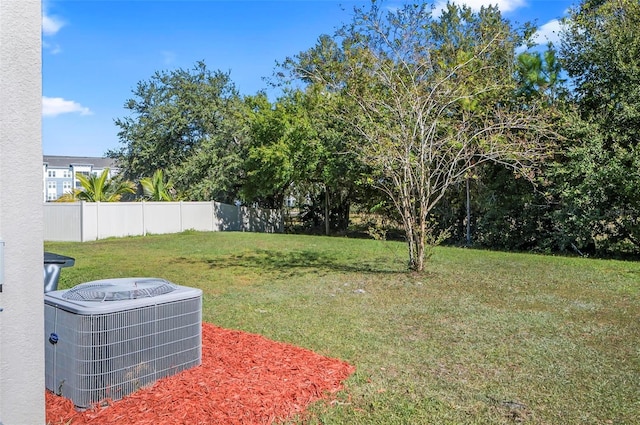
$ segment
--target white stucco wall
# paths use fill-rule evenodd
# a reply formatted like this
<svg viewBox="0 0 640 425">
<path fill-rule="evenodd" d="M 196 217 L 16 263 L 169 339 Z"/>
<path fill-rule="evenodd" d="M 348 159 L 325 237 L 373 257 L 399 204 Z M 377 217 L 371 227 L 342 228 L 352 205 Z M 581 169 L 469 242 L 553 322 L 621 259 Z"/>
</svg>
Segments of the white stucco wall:
<svg viewBox="0 0 640 425">
<path fill-rule="evenodd" d="M 0 298 L 0 399 L 0 421 L 4 425 L 36 425 L 45 423 L 44 388 L 43 266 L 41 104 L 41 0 L 0 0 L 0 239 L 4 240 L 4 282 Z"/>
</svg>

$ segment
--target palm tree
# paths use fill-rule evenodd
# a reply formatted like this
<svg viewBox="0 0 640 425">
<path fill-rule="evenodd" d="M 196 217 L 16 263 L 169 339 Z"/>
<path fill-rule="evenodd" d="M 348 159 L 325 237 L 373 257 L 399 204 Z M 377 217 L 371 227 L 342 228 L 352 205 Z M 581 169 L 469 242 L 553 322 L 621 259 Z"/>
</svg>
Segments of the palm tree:
<svg viewBox="0 0 640 425">
<path fill-rule="evenodd" d="M 91 175 L 87 176 L 76 172 L 76 177 L 79 181 L 82 187 L 81 189 L 75 189 L 71 194 L 67 194 L 60 198 L 59 201 L 66 200 L 82 200 L 90 202 L 116 202 L 120 200 L 123 194 L 130 193 L 135 193 L 134 184 L 127 181 L 116 181 L 112 179 L 108 179 L 109 169 L 105 168 L 100 175 Z"/>
<path fill-rule="evenodd" d="M 153 201 L 171 201 L 176 199 L 176 197 L 171 180 L 164 182 L 163 170 L 156 170 L 151 178 L 147 177 L 141 179 L 140 183 L 143 189 L 144 194 L 143 195 L 145 199 Z"/>
</svg>

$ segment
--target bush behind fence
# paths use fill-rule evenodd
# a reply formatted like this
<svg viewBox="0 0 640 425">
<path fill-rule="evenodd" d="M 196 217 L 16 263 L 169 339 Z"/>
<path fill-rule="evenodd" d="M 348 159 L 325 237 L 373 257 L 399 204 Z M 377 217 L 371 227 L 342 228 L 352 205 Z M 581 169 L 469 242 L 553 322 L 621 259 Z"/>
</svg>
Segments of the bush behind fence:
<svg viewBox="0 0 640 425">
<path fill-rule="evenodd" d="M 121 202 L 107 203 L 82 201 L 71 203 L 44 203 L 44 241 L 68 241 L 81 242 L 107 238 L 153 234 L 176 233 L 187 230 L 208 231 L 242 231 L 274 233 L 284 231 L 281 211 L 242 207 L 214 202 Z"/>
</svg>

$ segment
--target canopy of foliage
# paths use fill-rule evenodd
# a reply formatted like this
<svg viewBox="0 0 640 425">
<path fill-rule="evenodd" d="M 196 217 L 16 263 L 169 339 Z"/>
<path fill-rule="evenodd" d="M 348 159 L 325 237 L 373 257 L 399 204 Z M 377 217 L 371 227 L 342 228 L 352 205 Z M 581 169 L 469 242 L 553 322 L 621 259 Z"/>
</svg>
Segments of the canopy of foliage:
<svg viewBox="0 0 640 425">
<path fill-rule="evenodd" d="M 156 72 L 148 81 L 140 81 L 125 106 L 132 114 L 116 120 L 122 147 L 108 154 L 118 160 L 127 179 L 141 183 L 148 199 L 171 199 L 176 193 L 188 200 L 213 200 L 274 208 L 294 204 L 306 227 L 329 233 L 346 232 L 353 210 L 381 215 L 387 223 L 395 223 L 408 243 L 410 269 L 421 270 L 433 244 L 443 241 L 502 249 L 578 253 L 584 255 L 640 254 L 640 145 L 640 4 L 634 0 L 582 0 L 565 19 L 559 45 L 542 48 L 529 45 L 535 26 L 516 26 L 503 17 L 496 6 L 477 10 L 451 5 L 434 17 L 430 3 L 420 2 L 393 9 L 378 1 L 354 9 L 351 20 L 331 35 L 321 35 L 315 45 L 277 65 L 274 80 L 284 88 L 274 101 L 263 93 L 241 97 L 227 72 L 211 71 L 200 61 L 191 69 Z"/>
</svg>

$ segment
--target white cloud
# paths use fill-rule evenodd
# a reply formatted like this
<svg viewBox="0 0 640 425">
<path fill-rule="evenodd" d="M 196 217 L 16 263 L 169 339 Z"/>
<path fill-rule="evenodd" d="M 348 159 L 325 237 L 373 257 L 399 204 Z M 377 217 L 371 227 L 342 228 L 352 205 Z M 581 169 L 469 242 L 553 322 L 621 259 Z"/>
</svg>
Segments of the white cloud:
<svg viewBox="0 0 640 425">
<path fill-rule="evenodd" d="M 50 16 L 45 12 L 43 12 L 42 21 L 42 31 L 45 36 L 50 36 L 54 35 L 64 26 L 64 22 L 58 18 L 54 16 Z"/>
<path fill-rule="evenodd" d="M 477 11 L 483 6 L 497 5 L 501 12 L 510 12 L 526 5 L 527 4 L 526 0 L 453 0 L 449 0 L 450 3 L 454 3 L 458 5 L 466 5 L 472 9 Z M 434 16 L 439 16 L 441 12 L 445 9 L 448 0 L 437 0 L 435 3 L 434 12 Z"/>
<path fill-rule="evenodd" d="M 83 106 L 76 102 L 57 97 L 58 98 L 52 98 L 43 96 L 42 101 L 42 112 L 43 116 L 49 116 L 53 117 L 61 114 L 70 113 L 78 113 L 81 115 L 91 115 L 92 113 L 89 108 Z"/>
<path fill-rule="evenodd" d="M 58 44 L 51 44 L 43 40 L 42 43 L 42 47 L 50 53 L 55 55 L 56 54 L 60 53 L 62 50 L 61 46 Z"/>
<path fill-rule="evenodd" d="M 562 28 L 560 20 L 554 19 L 543 25 L 542 25 L 532 37 L 532 41 L 536 44 L 546 44 L 550 42 L 557 44 L 560 40 L 560 32 Z"/>
<path fill-rule="evenodd" d="M 43 10 L 42 15 L 42 31 L 43 37 L 42 48 L 52 54 L 59 54 L 62 50 L 60 45 L 50 43 L 50 38 L 56 35 L 58 32 L 65 24 L 63 20 L 56 16 L 49 14 L 48 10 L 49 0 L 43 0 L 42 7 Z"/>
</svg>

